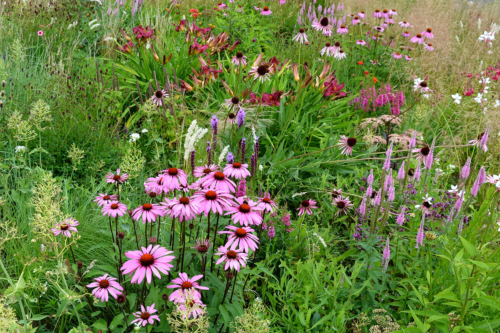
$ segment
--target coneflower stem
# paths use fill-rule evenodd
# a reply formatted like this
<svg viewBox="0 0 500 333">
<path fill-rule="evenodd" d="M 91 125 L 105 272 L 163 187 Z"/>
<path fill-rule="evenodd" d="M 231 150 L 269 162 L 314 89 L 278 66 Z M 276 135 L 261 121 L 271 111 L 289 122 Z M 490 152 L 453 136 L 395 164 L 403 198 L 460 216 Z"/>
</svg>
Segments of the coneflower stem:
<svg viewBox="0 0 500 333">
<path fill-rule="evenodd" d="M 181 272 L 183 272 L 184 261 L 185 251 L 185 232 L 186 226 L 184 225 L 188 222 L 185 221 L 182 225 L 182 239 L 183 247 L 182 251 L 181 268 Z"/>
<path fill-rule="evenodd" d="M 107 327 L 109 331 L 110 329 L 109 314 L 108 303 L 109 302 L 105 302 L 106 308 L 106 315 Z"/>
<path fill-rule="evenodd" d="M 158 219 L 158 223 L 157 238 L 157 242 L 159 245 L 160 241 L 160 230 L 161 218 L 159 215 Z"/>
<path fill-rule="evenodd" d="M 232 293 L 230 298 L 230 302 L 228 303 L 232 304 L 232 299 L 234 294 L 235 288 L 235 287 L 237 280 L 238 271 L 236 271 L 236 273 L 234 277 L 233 287 L 232 289 Z"/>
<path fill-rule="evenodd" d="M 232 279 L 227 279 L 226 281 L 226 285 L 223 298 L 221 304 L 224 304 L 225 299 L 230 286 L 230 283 Z M 218 317 L 219 317 L 220 313 L 220 310 L 216 317 L 214 321 L 214 326 L 216 325 Z"/>
<path fill-rule="evenodd" d="M 215 246 L 218 228 L 220 214 L 218 212 L 217 215 L 217 219 L 216 224 L 214 237 L 213 242 L 212 250 L 211 267 L 211 272 L 213 272 L 214 260 L 214 256 Z"/>
<path fill-rule="evenodd" d="M 138 250 L 139 248 L 139 244 L 136 228 L 135 222 L 133 219 L 132 222 L 134 230 L 135 237 L 137 248 Z"/>
<path fill-rule="evenodd" d="M 208 219 L 207 224 L 208 222 L 207 231 L 207 237 L 205 238 L 210 239 L 210 217 L 211 211 L 209 211 L 208 215 Z"/>
<path fill-rule="evenodd" d="M 111 216 L 109 216 L 109 225 L 112 238 L 112 243 L 115 243 L 113 232 L 111 218 Z"/>
<path fill-rule="evenodd" d="M 76 265 L 75 255 L 74 257 L 74 252 L 73 252 L 71 244 L 69 246 L 73 259 L 73 260 Z"/>
<path fill-rule="evenodd" d="M 148 245 L 147 242 L 148 244 L 147 233 L 147 224 L 145 224 L 145 245 L 146 249 Z"/>
</svg>

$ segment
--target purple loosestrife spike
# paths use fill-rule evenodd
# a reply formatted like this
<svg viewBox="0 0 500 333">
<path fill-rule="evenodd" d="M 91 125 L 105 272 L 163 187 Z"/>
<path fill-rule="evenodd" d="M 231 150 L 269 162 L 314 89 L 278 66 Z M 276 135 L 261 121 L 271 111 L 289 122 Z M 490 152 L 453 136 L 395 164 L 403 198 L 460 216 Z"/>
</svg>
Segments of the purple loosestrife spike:
<svg viewBox="0 0 500 333">
<path fill-rule="evenodd" d="M 229 164 L 233 164 L 234 162 L 234 157 L 233 153 L 229 152 L 228 153 L 226 159 L 227 157 L 227 163 Z"/>
<path fill-rule="evenodd" d="M 211 154 L 212 156 L 210 141 L 207 141 L 207 148 L 206 148 L 208 159 L 208 165 L 211 165 Z"/>
<path fill-rule="evenodd" d="M 409 144 L 409 148 L 410 152 L 414 147 L 415 149 L 416 143 L 416 131 L 413 131 L 413 135 L 410 140 Z"/>
<path fill-rule="evenodd" d="M 368 185 L 366 192 L 366 196 L 368 197 L 372 197 L 371 196 L 373 192 L 373 190 L 372 185 Z"/>
<path fill-rule="evenodd" d="M 466 162 L 461 171 L 461 173 L 460 177 L 463 179 L 467 179 L 469 177 L 470 173 L 471 158 L 469 157 L 468 157 Z"/>
<path fill-rule="evenodd" d="M 367 183 L 370 185 L 372 185 L 374 180 L 373 171 L 373 169 L 371 169 L 370 173 L 367 179 Z"/>
<path fill-rule="evenodd" d="M 486 175 L 484 167 L 481 167 L 477 178 L 478 182 L 480 186 L 484 183 L 486 179 Z"/>
<path fill-rule="evenodd" d="M 237 198 L 246 196 L 246 180 L 244 179 L 242 179 L 239 184 L 238 186 L 238 190 L 236 194 L 236 196 Z"/>
<path fill-rule="evenodd" d="M 485 132 L 482 136 L 480 141 L 480 145 L 481 149 L 485 152 L 487 152 L 488 148 L 487 147 L 487 142 L 489 137 L 489 133 L 490 127 L 489 125 Z"/>
<path fill-rule="evenodd" d="M 383 168 L 384 170 L 388 170 L 390 169 L 391 161 L 391 157 L 393 149 L 393 142 L 391 142 L 389 147 L 385 154 L 386 155 L 386 159 L 384 162 Z"/>
<path fill-rule="evenodd" d="M 405 161 L 403 161 L 403 164 L 402 162 L 401 166 L 398 171 L 397 179 L 399 180 L 403 180 L 405 177 Z"/>
<path fill-rule="evenodd" d="M 384 273 L 387 269 L 390 258 L 390 244 L 389 237 L 387 237 L 385 247 L 383 251 L 383 259 L 382 261 L 383 271 Z"/>
<path fill-rule="evenodd" d="M 256 163 L 255 154 L 252 154 L 251 157 L 251 175 L 254 176 L 255 174 L 256 167 Z"/>
<path fill-rule="evenodd" d="M 419 162 L 415 171 L 414 175 L 414 179 L 415 181 L 419 181 L 421 176 L 421 163 Z"/>
<path fill-rule="evenodd" d="M 425 213 L 423 213 L 421 223 L 419 229 L 417 233 L 416 242 L 416 247 L 417 249 L 421 246 L 423 245 L 424 233 L 424 227 L 425 217 Z"/>
<path fill-rule="evenodd" d="M 386 199 L 390 202 L 394 202 L 395 198 L 395 190 L 394 185 L 392 182 L 389 188 L 388 195 L 388 199 Z"/>
<path fill-rule="evenodd" d="M 374 202 L 374 206 L 379 206 L 381 203 L 381 192 L 380 189 L 377 193 L 377 195 L 375 197 Z"/>
<path fill-rule="evenodd" d="M 268 230 L 268 238 L 271 239 L 275 237 L 275 230 L 274 226 L 270 226 Z"/>
<path fill-rule="evenodd" d="M 476 181 L 475 181 L 471 190 L 471 196 L 472 194 L 475 198 L 476 197 L 480 188 L 480 186 L 476 178 Z"/>
<path fill-rule="evenodd" d="M 457 202 L 455 204 L 454 209 L 457 213 L 457 215 L 460 211 L 462 207 L 463 203 L 464 196 L 464 192 L 463 191 L 457 200 Z"/>
<path fill-rule="evenodd" d="M 240 130 L 243 125 L 244 125 L 245 120 L 245 116 L 246 116 L 245 112 L 241 107 L 237 114 L 237 123 Z"/>
<path fill-rule="evenodd" d="M 193 150 L 190 155 L 191 169 L 193 174 L 195 167 L 195 160 L 196 152 L 197 151 Z"/>
<path fill-rule="evenodd" d="M 360 214 L 364 217 L 366 214 L 366 196 L 364 196 L 360 205 L 359 210 Z"/>
<path fill-rule="evenodd" d="M 406 207 L 404 206 L 403 205 L 400 213 L 397 217 L 396 220 L 396 224 L 402 226 L 405 220 L 405 213 Z"/>
<path fill-rule="evenodd" d="M 243 163 L 245 162 L 246 148 L 246 138 L 242 138 L 244 139 L 241 139 L 241 163 Z"/>
<path fill-rule="evenodd" d="M 434 151 L 435 143 L 436 139 L 434 139 L 430 149 L 430 151 L 427 157 L 424 161 L 424 168 L 429 170 L 433 167 L 432 166 L 434 159 Z"/>
<path fill-rule="evenodd" d="M 393 182 L 392 173 L 388 172 L 384 182 L 384 191 L 387 191 L 387 189 Z"/>
</svg>

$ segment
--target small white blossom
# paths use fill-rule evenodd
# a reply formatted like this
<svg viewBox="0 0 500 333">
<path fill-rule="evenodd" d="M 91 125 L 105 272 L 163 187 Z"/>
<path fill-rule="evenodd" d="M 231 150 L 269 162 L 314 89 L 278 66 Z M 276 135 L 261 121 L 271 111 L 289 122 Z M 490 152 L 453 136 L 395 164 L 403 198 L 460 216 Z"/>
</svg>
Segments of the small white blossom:
<svg viewBox="0 0 500 333">
<path fill-rule="evenodd" d="M 136 133 L 132 133 L 131 135 L 130 133 L 130 137 L 129 142 L 134 142 L 138 140 L 139 138 L 140 140 L 140 134 Z"/>
<path fill-rule="evenodd" d="M 24 146 L 18 146 L 15 148 L 15 152 L 17 153 L 21 153 L 21 154 L 25 152 L 26 151 L 26 147 Z"/>
<path fill-rule="evenodd" d="M 261 163 L 259 166 L 259 169 L 262 173 L 263 169 L 263 165 Z"/>
<path fill-rule="evenodd" d="M 292 195 L 292 198 L 295 198 L 293 197 L 304 195 L 308 193 L 306 192 L 302 192 L 300 193 L 296 193 Z"/>
<path fill-rule="evenodd" d="M 458 185 L 451 185 L 451 190 L 448 190 L 449 193 L 456 193 L 458 190 Z"/>
<path fill-rule="evenodd" d="M 462 97 L 460 94 L 457 93 L 451 96 L 454 101 L 454 103 L 459 104 L 461 103 Z"/>
<path fill-rule="evenodd" d="M 141 133 L 146 133 L 149 131 L 147 129 L 143 129 L 142 131 L 141 129 Z"/>
<path fill-rule="evenodd" d="M 483 94 L 479 93 L 478 93 L 477 97 L 474 98 L 475 101 L 480 104 L 481 102 L 482 104 L 483 98 Z M 484 100 L 486 100 L 485 98 Z"/>
</svg>

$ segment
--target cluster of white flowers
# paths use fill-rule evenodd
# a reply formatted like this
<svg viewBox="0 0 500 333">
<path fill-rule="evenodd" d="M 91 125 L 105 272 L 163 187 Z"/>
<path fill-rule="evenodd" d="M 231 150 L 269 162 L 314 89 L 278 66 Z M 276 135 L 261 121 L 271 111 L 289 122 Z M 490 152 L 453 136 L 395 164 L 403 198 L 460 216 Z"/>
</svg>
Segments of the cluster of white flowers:
<svg viewBox="0 0 500 333">
<path fill-rule="evenodd" d="M 21 155 L 26 151 L 26 147 L 24 146 L 16 146 L 15 151 L 15 153 L 19 153 Z"/>
<path fill-rule="evenodd" d="M 485 30 L 483 34 L 479 36 L 478 40 L 481 41 L 485 41 L 485 42 L 490 44 L 491 47 L 491 41 L 495 40 L 495 32 L 491 31 L 491 32 L 486 31 Z"/>
<path fill-rule="evenodd" d="M 256 135 L 256 131 L 254 126 L 252 124 L 251 131 L 252 129 L 252 134 L 254 141 L 254 142 L 258 140 L 258 137 Z"/>
<path fill-rule="evenodd" d="M 184 154 L 184 160 L 188 160 L 190 154 L 195 148 L 196 143 L 208 132 L 208 129 L 202 128 L 197 125 L 197 121 L 193 119 L 193 121 L 189 127 L 186 136 L 184 146 L 185 151 Z"/>
<path fill-rule="evenodd" d="M 296 193 L 292 195 L 292 198 L 295 198 L 293 197 L 304 195 L 308 193 L 306 192 L 302 192 L 300 193 Z"/>
<path fill-rule="evenodd" d="M 228 145 L 226 146 L 225 146 L 221 153 L 220 153 L 218 161 L 218 165 L 222 165 L 223 161 L 229 150 L 230 146 Z"/>
<path fill-rule="evenodd" d="M 140 132 L 145 133 L 149 132 L 148 131 L 147 129 L 144 129 Z"/>
<path fill-rule="evenodd" d="M 457 93 L 451 96 L 454 101 L 455 104 L 459 104 L 461 103 L 462 97 L 459 93 Z"/>
<path fill-rule="evenodd" d="M 130 137 L 129 142 L 134 142 L 140 139 L 140 134 L 136 133 L 132 133 L 131 135 L 130 133 Z"/>
<path fill-rule="evenodd" d="M 78 21 L 76 21 L 74 22 L 70 24 L 69 23 L 68 30 L 69 30 L 73 28 L 77 25 L 78 25 Z"/>
<path fill-rule="evenodd" d="M 99 23 L 95 23 L 99 20 L 97 19 L 93 19 L 95 20 L 90 21 L 88 25 L 89 25 L 90 29 L 93 30 L 101 25 Z"/>
</svg>

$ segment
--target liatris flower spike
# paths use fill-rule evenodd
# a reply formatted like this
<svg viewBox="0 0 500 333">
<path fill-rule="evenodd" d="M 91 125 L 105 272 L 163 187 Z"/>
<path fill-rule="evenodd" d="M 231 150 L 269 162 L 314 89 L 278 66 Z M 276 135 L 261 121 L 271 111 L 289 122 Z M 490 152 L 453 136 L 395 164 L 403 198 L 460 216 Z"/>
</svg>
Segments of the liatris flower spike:
<svg viewBox="0 0 500 333">
<path fill-rule="evenodd" d="M 109 293 L 116 299 L 121 292 L 122 294 L 123 288 L 117 281 L 116 283 L 117 278 L 109 277 L 107 273 L 101 277 L 95 278 L 93 283 L 86 286 L 89 288 L 96 288 L 92 292 L 93 295 L 101 300 L 101 302 L 107 302 L 109 299 Z"/>
</svg>

